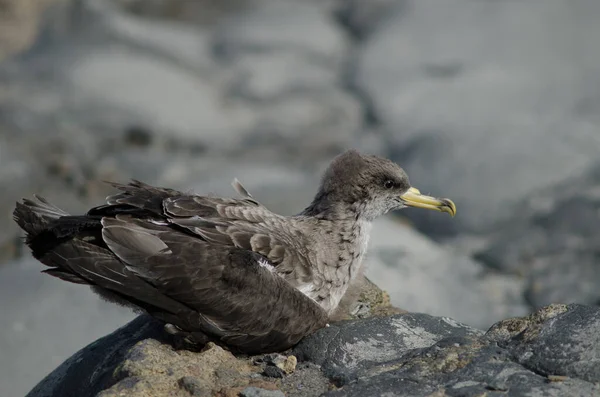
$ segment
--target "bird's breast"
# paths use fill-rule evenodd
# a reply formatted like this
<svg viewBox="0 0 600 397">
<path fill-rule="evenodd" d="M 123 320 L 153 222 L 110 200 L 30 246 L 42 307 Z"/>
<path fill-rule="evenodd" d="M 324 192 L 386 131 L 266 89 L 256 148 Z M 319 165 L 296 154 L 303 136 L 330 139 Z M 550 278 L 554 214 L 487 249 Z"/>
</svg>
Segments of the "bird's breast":
<svg viewBox="0 0 600 397">
<path fill-rule="evenodd" d="M 337 234 L 332 235 L 334 243 L 317 251 L 321 253 L 315 260 L 314 276 L 312 282 L 297 286 L 299 290 L 315 301 L 329 313 L 333 312 L 346 292 L 349 284 L 359 273 L 368 245 L 371 226 L 370 222 L 362 222 L 358 221 L 339 228 Z"/>
</svg>

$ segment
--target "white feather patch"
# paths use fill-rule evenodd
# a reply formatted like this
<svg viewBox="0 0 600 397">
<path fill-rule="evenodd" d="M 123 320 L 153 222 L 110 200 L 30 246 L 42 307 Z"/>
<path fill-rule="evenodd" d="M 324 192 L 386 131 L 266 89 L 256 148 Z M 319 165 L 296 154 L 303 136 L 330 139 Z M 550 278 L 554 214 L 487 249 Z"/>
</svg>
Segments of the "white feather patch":
<svg viewBox="0 0 600 397">
<path fill-rule="evenodd" d="M 314 291 L 314 284 L 310 283 L 305 283 L 307 284 L 304 284 L 299 287 L 298 288 L 299 291 L 308 296 L 312 298 L 312 297 L 308 295 L 309 293 Z"/>
<path fill-rule="evenodd" d="M 154 219 L 148 219 L 149 222 L 156 225 L 164 226 L 168 226 L 170 224 L 167 222 L 162 220 Z"/>
<path fill-rule="evenodd" d="M 260 266 L 266 269 L 270 272 L 274 272 L 275 269 L 273 265 L 265 259 L 263 258 L 262 258 L 258 260 L 259 267 Z"/>
</svg>

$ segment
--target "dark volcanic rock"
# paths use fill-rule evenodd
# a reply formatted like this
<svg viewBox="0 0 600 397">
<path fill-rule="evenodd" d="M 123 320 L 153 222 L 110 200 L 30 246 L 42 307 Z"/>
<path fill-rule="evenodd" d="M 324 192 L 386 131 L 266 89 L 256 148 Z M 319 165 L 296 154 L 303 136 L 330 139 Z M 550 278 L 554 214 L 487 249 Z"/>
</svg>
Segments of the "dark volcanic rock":
<svg viewBox="0 0 600 397">
<path fill-rule="evenodd" d="M 508 319 L 497 323 L 485 333 L 447 319 L 421 314 L 409 314 L 345 321 L 333 324 L 304 339 L 293 351 L 302 361 L 292 374 L 279 379 L 260 377 L 261 366 L 268 358 L 236 357 L 212 343 L 197 353 L 175 349 L 155 339 L 141 339 L 148 336 L 160 337 L 158 325 L 146 317 L 140 317 L 128 325 L 82 350 L 51 374 L 30 393 L 29 397 L 60 395 L 90 396 L 100 392 L 99 396 L 179 396 L 219 394 L 229 396 L 245 395 L 268 396 L 281 396 L 281 389 L 289 396 L 310 396 L 319 395 L 368 397 L 385 395 L 412 396 L 592 396 L 600 394 L 600 308 L 578 305 L 551 305 L 527 317 Z"/>
<path fill-rule="evenodd" d="M 593 396 L 600 392 L 597 360 L 589 359 L 597 356 L 600 350 L 596 335 L 600 330 L 599 309 L 583 306 L 567 306 L 558 305 L 548 307 L 528 317 L 503 321 L 494 326 L 485 336 L 447 337 L 427 347 L 410 349 L 400 358 L 369 366 L 355 381 L 327 394 L 334 396 L 379 396 L 388 394 L 398 396 L 514 396 L 561 396 L 568 395 Z M 385 354 L 385 348 L 381 348 L 379 354 Z M 583 336 L 573 338 L 572 334 Z M 583 349 L 588 351 L 582 356 Z"/>
<path fill-rule="evenodd" d="M 430 346 L 447 337 L 460 338 L 481 335 L 481 331 L 456 323 L 449 319 L 420 314 L 406 314 L 388 317 L 372 318 L 361 321 L 345 322 L 334 324 L 309 337 L 305 338 L 294 350 L 294 354 L 301 360 L 306 360 L 322 366 L 324 374 L 339 383 L 344 384 L 356 379 L 377 365 L 383 365 L 398 359 L 413 350 Z"/>
<path fill-rule="evenodd" d="M 524 320 L 506 320 L 497 324 L 488 332 L 488 336 L 494 336 L 509 330 L 510 339 L 499 340 L 498 344 L 509 350 L 519 363 L 537 373 L 543 375 L 555 375 L 581 379 L 590 382 L 597 382 L 600 378 L 600 321 L 600 310 L 595 307 L 576 305 L 569 306 L 561 305 L 553 305 L 535 313 Z"/>
<path fill-rule="evenodd" d="M 277 367 L 273 366 L 267 366 L 263 372 L 263 375 L 267 377 L 274 378 L 283 378 L 284 374 L 283 370 Z"/>
</svg>

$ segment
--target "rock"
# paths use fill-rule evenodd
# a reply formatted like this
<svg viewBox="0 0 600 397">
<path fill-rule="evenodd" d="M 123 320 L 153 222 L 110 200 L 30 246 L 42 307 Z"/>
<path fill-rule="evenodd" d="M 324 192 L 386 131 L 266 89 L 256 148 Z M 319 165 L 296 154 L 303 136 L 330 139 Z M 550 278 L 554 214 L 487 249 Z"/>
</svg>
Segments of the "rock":
<svg viewBox="0 0 600 397">
<path fill-rule="evenodd" d="M 284 376 L 284 372 L 281 368 L 274 366 L 268 366 L 264 369 L 263 374 L 265 377 L 274 378 L 283 378 Z"/>
<path fill-rule="evenodd" d="M 458 324 L 457 334 L 446 338 L 438 334 L 428 342 L 422 341 L 402 354 L 401 348 L 397 351 L 399 358 L 385 357 L 390 348 L 383 343 L 377 346 L 376 341 L 381 330 L 377 328 L 371 332 L 365 330 L 357 339 L 344 342 L 345 336 L 336 337 L 325 355 L 342 358 L 333 366 L 324 368 L 334 368 L 332 373 L 337 375 L 351 373 L 352 377 L 343 376 L 336 378 L 339 389 L 325 395 L 340 396 L 378 396 L 388 394 L 407 396 L 460 395 L 466 396 L 489 395 L 502 395 L 521 396 L 538 394 L 555 396 L 568 395 L 592 396 L 600 391 L 597 374 L 585 379 L 576 375 L 568 378 L 547 377 L 547 373 L 538 373 L 535 369 L 513 361 L 515 352 L 511 343 L 497 345 L 491 339 L 492 330 L 485 336 L 475 333 L 460 336 L 465 330 Z M 514 343 L 527 345 L 548 332 L 554 333 L 568 324 L 586 335 L 598 331 L 597 315 L 600 309 L 575 305 L 558 308 L 548 308 L 533 316 L 539 319 L 535 327 L 540 333 L 532 332 L 532 339 L 523 342 L 519 333 L 513 334 L 509 339 Z M 366 357 L 376 357 L 380 360 L 369 366 L 369 358 L 362 362 L 363 367 L 356 371 L 360 366 L 352 362 L 354 347 L 365 341 L 371 341 L 371 354 Z M 594 346 L 594 337 L 584 337 L 586 346 Z M 576 362 L 580 357 L 568 356 L 564 363 Z M 582 343 L 580 339 L 572 348 L 571 352 L 578 351 Z M 555 347 L 537 345 L 543 350 L 558 351 Z M 578 322 L 574 317 L 592 318 L 591 321 Z M 528 356 L 535 357 L 537 350 L 533 348 Z M 530 324 L 531 320 L 526 318 L 519 321 Z M 416 314 L 420 321 L 428 320 Z M 587 368 L 598 366 L 590 363 Z M 569 343 L 569 337 L 561 342 Z M 351 358 L 343 358 L 344 353 Z M 429 332 L 434 330 L 425 326 Z M 562 320 L 561 325 L 555 323 Z"/>
<path fill-rule="evenodd" d="M 532 306 L 537 307 L 554 302 L 574 302 L 592 304 L 600 303 L 600 292 L 597 287 L 600 282 L 600 270 L 597 265 L 597 226 L 600 221 L 600 196 L 598 188 L 600 181 L 600 165 L 595 165 L 579 177 L 537 192 L 515 206 L 514 215 L 492 236 L 488 246 L 478 252 L 475 257 L 492 269 L 506 273 L 521 274 L 527 282 L 525 296 Z"/>
<path fill-rule="evenodd" d="M 359 58 L 351 81 L 372 105 L 373 117 L 387 135 L 391 155 L 406 168 L 413 184 L 425 192 L 451 197 L 460 209 L 453 220 L 430 213 L 416 211 L 409 215 L 422 231 L 443 237 L 466 231 L 476 232 L 493 228 L 497 221 L 509 216 L 508 203 L 516 203 L 538 189 L 576 176 L 597 159 L 600 143 L 596 130 L 600 127 L 597 90 L 600 79 L 596 71 L 600 58 L 591 38 L 600 35 L 600 26 L 596 23 L 600 5 L 596 0 L 584 0 L 569 4 L 559 1 L 537 2 L 474 2 L 467 0 L 454 0 L 441 3 L 436 0 L 413 0 L 398 3 L 359 50 Z"/>
<path fill-rule="evenodd" d="M 101 397 L 118 396 L 125 392 L 129 396 L 166 395 L 178 395 L 181 388 L 188 392 L 192 390 L 197 394 L 211 395 L 211 390 L 219 390 L 223 388 L 236 387 L 248 383 L 247 375 L 252 372 L 252 368 L 247 360 L 238 360 L 230 353 L 215 345 L 210 342 L 200 353 L 193 353 L 183 350 L 176 351 L 170 346 L 156 340 L 148 339 L 137 343 L 127 354 L 115 371 L 114 377 L 119 381 L 113 386 L 99 394 Z"/>
<path fill-rule="evenodd" d="M 294 350 L 294 354 L 302 361 L 309 361 L 321 366 L 323 373 L 329 378 L 341 385 L 355 380 L 367 373 L 369 369 L 379 364 L 383 364 L 396 360 L 413 350 L 430 346 L 446 337 L 464 338 L 464 337 L 481 335 L 483 332 L 458 323 L 453 320 L 418 314 L 407 314 L 388 317 L 382 317 L 334 324 L 302 340 Z"/>
<path fill-rule="evenodd" d="M 541 309 L 526 318 L 508 320 L 498 323 L 487 332 L 486 337 L 490 338 L 503 347 L 511 351 L 518 362 L 535 373 L 547 376 L 552 375 L 574 379 L 581 379 L 596 384 L 600 378 L 600 363 L 597 359 L 600 343 L 600 310 L 596 307 L 577 305 L 552 305 Z"/>
<path fill-rule="evenodd" d="M 30 392 L 28 396 L 76 395 L 81 396 L 157 396 L 214 395 L 218 393 L 235 396 L 249 387 L 265 390 L 278 390 L 273 383 L 254 379 L 251 374 L 257 374 L 250 358 L 238 359 L 229 352 L 220 347 L 210 343 L 199 352 L 192 352 L 185 350 L 174 350 L 167 335 L 163 330 L 163 325 L 147 316 L 140 316 L 126 326 L 93 343 L 70 358 Z M 269 367 L 281 371 L 273 365 Z"/>
<path fill-rule="evenodd" d="M 276 364 L 278 367 L 282 369 L 285 373 L 289 375 L 295 371 L 297 364 L 297 358 L 294 356 L 288 356 L 283 363 Z"/>
<path fill-rule="evenodd" d="M 236 357 L 212 343 L 198 353 L 182 350 L 176 351 L 161 337 L 159 324 L 144 315 L 123 328 L 80 351 L 39 384 L 28 396 L 47 396 L 69 387 L 79 396 L 148 395 L 157 396 L 209 395 L 232 396 L 244 395 L 297 397 L 320 395 L 343 396 L 459 396 L 501 395 L 520 396 L 538 395 L 553 396 L 573 395 L 592 396 L 600 394 L 600 365 L 595 358 L 600 352 L 600 308 L 580 305 L 552 305 L 523 318 L 507 319 L 496 324 L 485 333 L 449 319 L 414 313 L 337 322 L 302 340 L 292 351 L 301 361 L 294 373 L 275 382 L 258 381 L 251 357 Z M 228 368 L 219 374 L 218 368 Z"/>
<path fill-rule="evenodd" d="M 186 390 L 190 395 L 195 396 L 210 396 L 210 390 L 204 385 L 202 383 L 199 379 L 191 376 L 184 376 L 178 380 L 178 385 L 182 388 Z"/>
<path fill-rule="evenodd" d="M 423 312 L 435 315 L 450 317 L 475 327 L 484 329 L 503 318 L 527 314 L 529 310 L 524 303 L 523 294 L 526 285 L 518 276 L 492 274 L 486 271 L 485 267 L 463 254 L 448 247 L 441 247 L 405 224 L 392 219 L 382 219 L 374 222 L 369 251 L 365 260 L 366 274 L 373 282 L 389 292 L 392 305 L 413 312 Z"/>
<path fill-rule="evenodd" d="M 330 381 L 323 375 L 318 366 L 308 362 L 305 362 L 300 364 L 295 372 L 285 377 L 280 386 L 280 388 L 287 397 L 300 397 L 308 395 L 321 395 L 330 389 Z"/>
<path fill-rule="evenodd" d="M 296 368 L 297 360 L 295 356 L 286 356 L 279 354 L 271 354 L 265 356 L 258 361 L 263 362 L 275 366 L 281 370 L 286 374 L 292 374 Z"/>
<path fill-rule="evenodd" d="M 239 393 L 240 397 L 286 397 L 281 391 L 277 390 L 267 390 L 254 387 L 247 387 Z"/>
</svg>

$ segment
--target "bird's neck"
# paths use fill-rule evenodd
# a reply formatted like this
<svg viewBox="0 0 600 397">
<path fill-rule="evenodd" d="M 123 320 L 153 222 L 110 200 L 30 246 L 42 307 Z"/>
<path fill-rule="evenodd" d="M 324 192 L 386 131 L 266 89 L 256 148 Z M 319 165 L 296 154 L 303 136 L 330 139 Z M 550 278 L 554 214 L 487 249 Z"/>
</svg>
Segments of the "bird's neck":
<svg viewBox="0 0 600 397">
<path fill-rule="evenodd" d="M 322 220 L 326 220 L 334 222 L 363 222 L 363 213 L 362 208 L 355 202 L 347 202 L 325 194 L 321 192 L 319 192 L 308 207 L 303 210 L 300 215 L 316 218 Z"/>
<path fill-rule="evenodd" d="M 319 277 L 323 279 L 327 288 L 327 294 L 320 290 L 320 295 L 327 297 L 324 301 L 318 302 L 328 313 L 332 313 L 338 306 L 348 287 L 356 277 L 360 274 L 364 257 L 367 251 L 372 222 L 360 218 L 356 221 L 346 222 L 340 222 L 336 231 L 331 234 L 335 247 L 329 246 L 327 250 L 321 250 L 319 261 L 320 265 L 316 271 Z"/>
<path fill-rule="evenodd" d="M 357 203 L 347 203 L 341 200 L 335 200 L 318 193 L 312 203 L 299 215 L 321 221 L 323 229 L 318 232 L 323 234 L 321 241 L 325 248 L 316 250 L 313 262 L 318 266 L 313 271 L 316 278 L 322 279 L 321 288 L 304 292 L 317 302 L 330 314 L 335 310 L 350 284 L 360 271 L 364 256 L 367 250 L 372 221 L 366 215 L 367 211 Z"/>
</svg>

